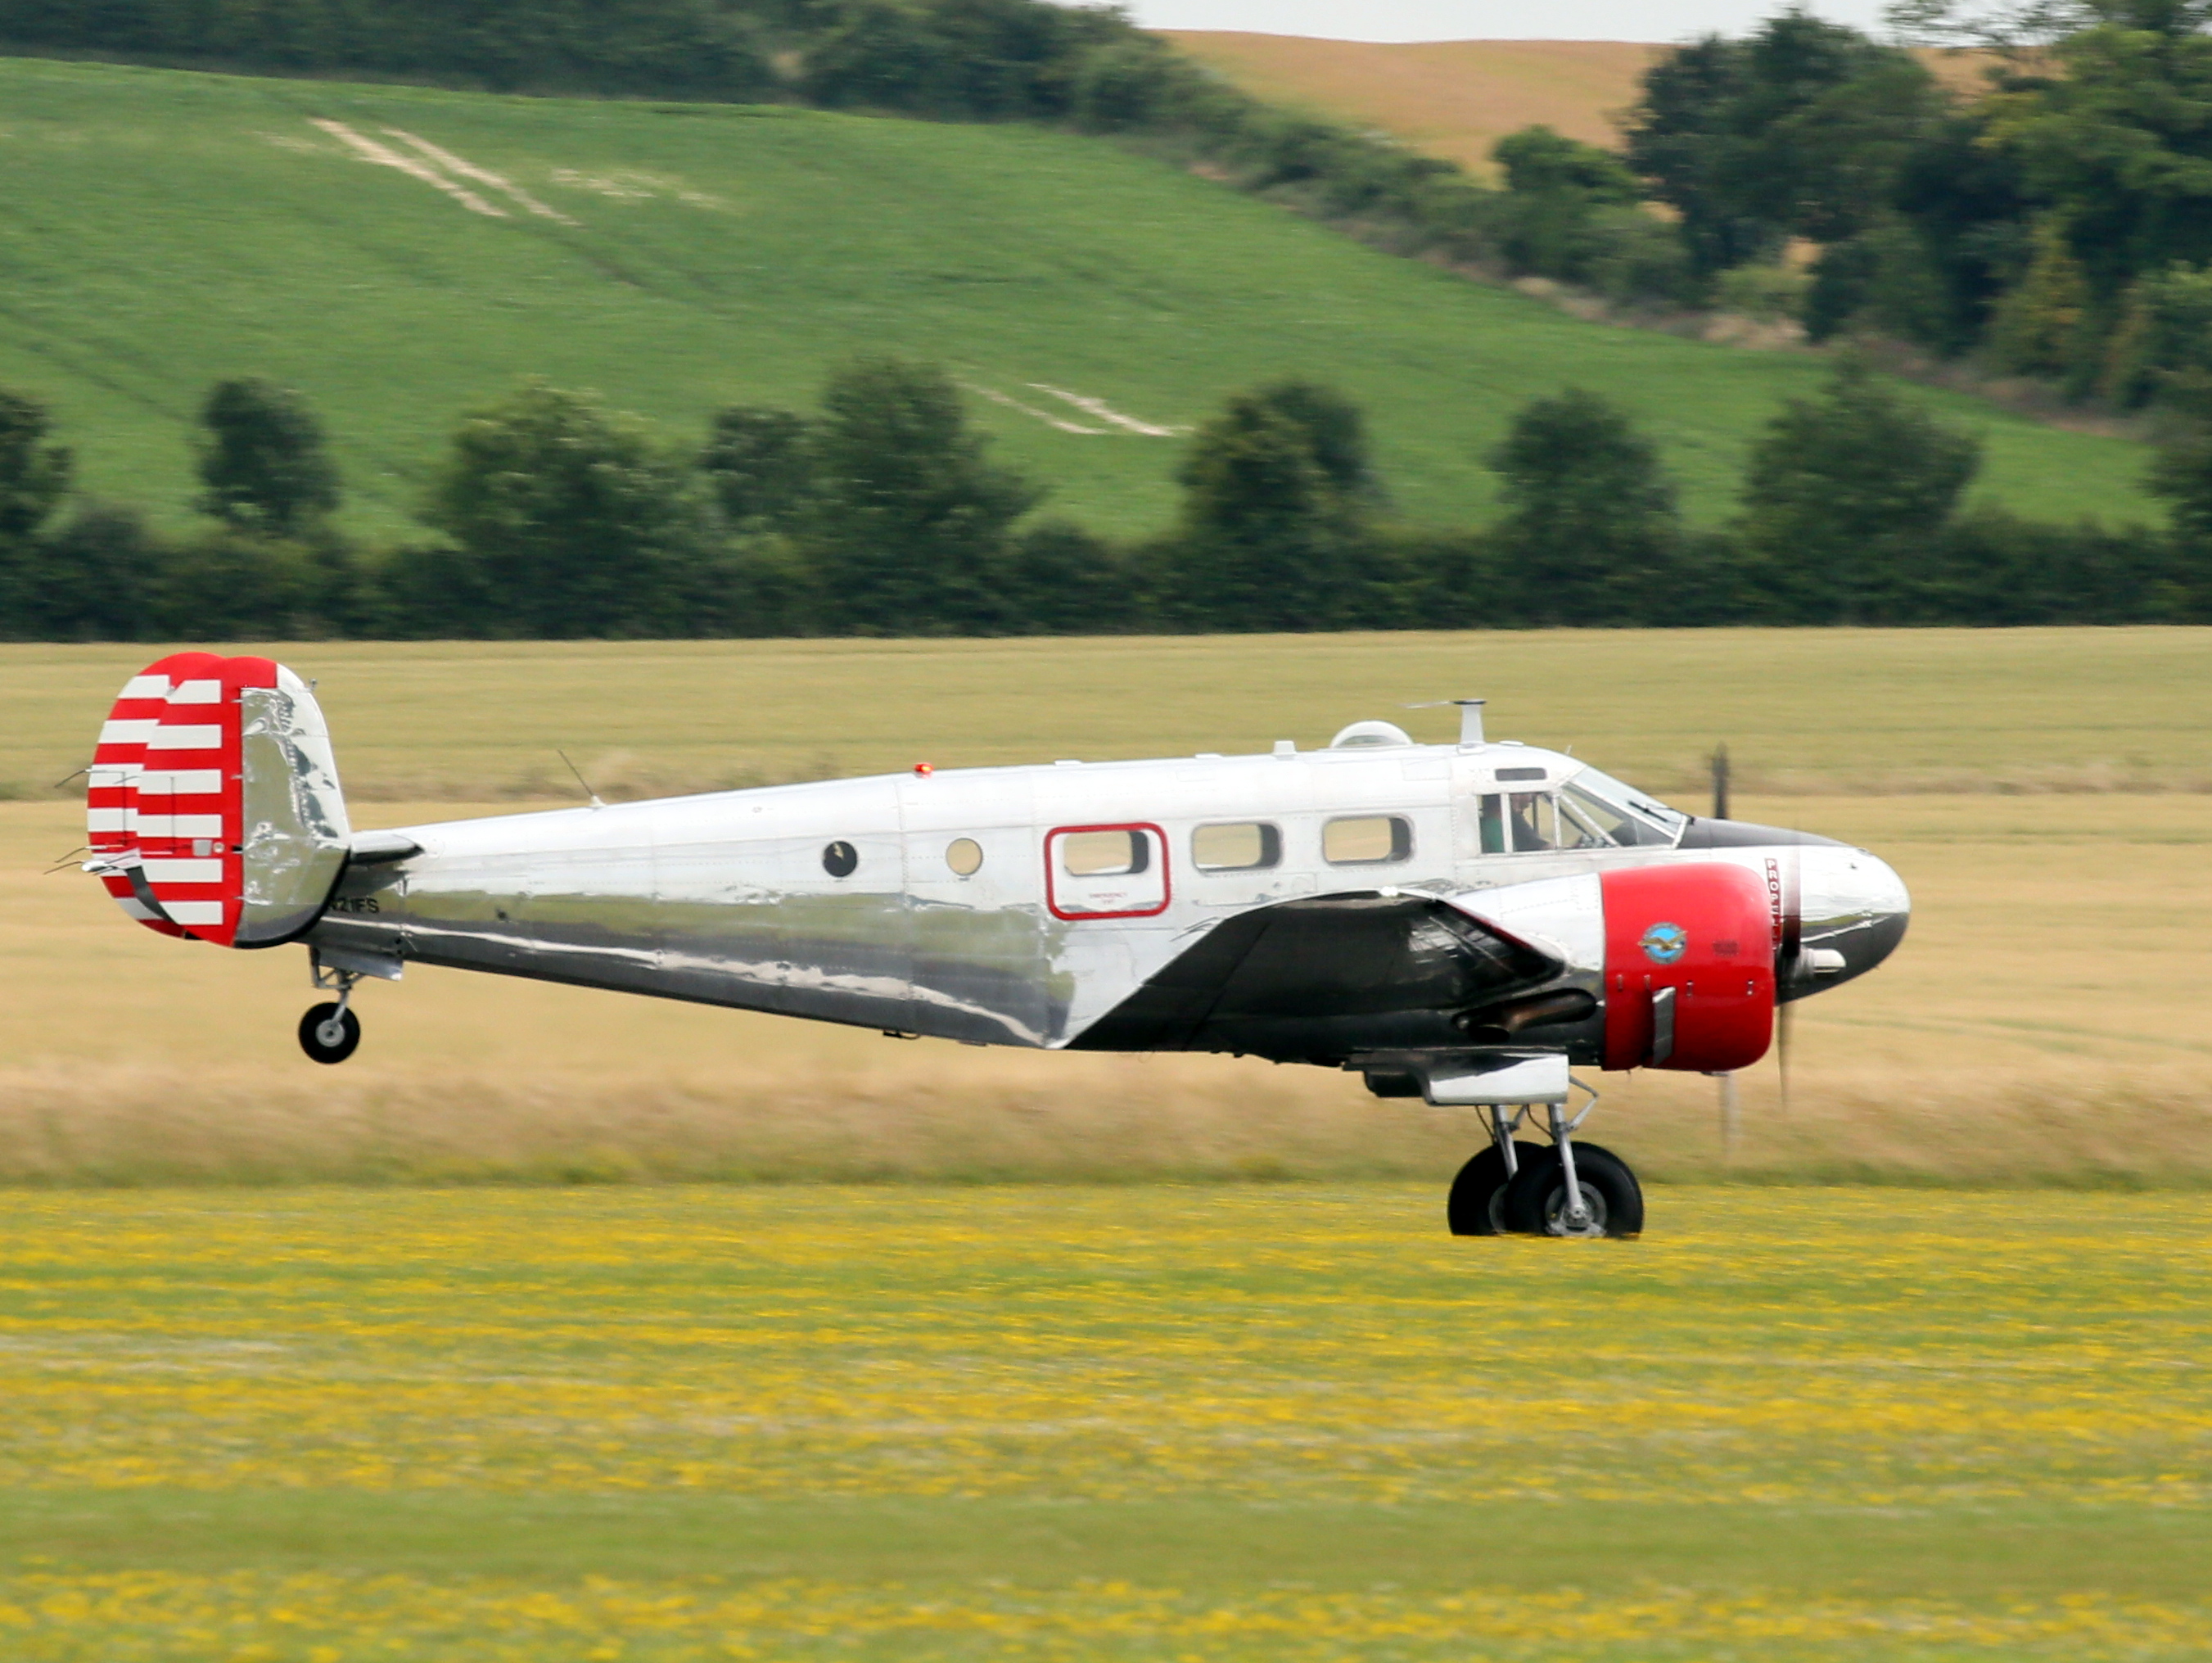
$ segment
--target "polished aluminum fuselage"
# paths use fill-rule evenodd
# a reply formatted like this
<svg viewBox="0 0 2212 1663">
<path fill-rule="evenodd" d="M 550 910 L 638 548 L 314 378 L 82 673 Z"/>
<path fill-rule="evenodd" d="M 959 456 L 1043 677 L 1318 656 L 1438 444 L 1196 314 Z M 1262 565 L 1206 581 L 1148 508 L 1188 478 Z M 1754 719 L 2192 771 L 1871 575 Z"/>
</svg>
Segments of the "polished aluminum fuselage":
<svg viewBox="0 0 2212 1663">
<path fill-rule="evenodd" d="M 886 776 L 421 825 L 396 833 L 420 852 L 349 865 L 328 912 L 305 939 L 332 965 L 391 975 L 404 961 L 475 969 L 985 1044 L 1055 1048 L 1073 1044 L 1225 919 L 1307 897 L 1432 896 L 1480 917 L 1487 891 L 1687 856 L 1666 847 L 1483 853 L 1474 806 L 1503 768 L 1565 779 L 1583 764 L 1533 746 L 1366 746 L 1303 753 L 1030 766 Z M 1808 941 L 1849 938 L 1907 905 L 1893 873 L 1864 852 L 1827 844 L 1790 853 Z M 1137 825 L 1154 831 L 1159 862 L 1127 893 L 1071 900 L 1048 851 L 1058 829 Z M 1279 828 L 1279 861 L 1261 870 L 1201 871 L 1192 863 L 1192 836 L 1200 826 L 1248 820 Z M 1400 859 L 1341 864 L 1323 858 L 1323 826 L 1343 815 L 1402 816 L 1413 835 Z M 1603 957 L 1570 884 L 1513 892 L 1561 898 L 1559 918 L 1522 917 L 1568 968 L 1595 978 Z M 1697 855 L 1758 866 L 1774 851 L 1748 844 Z M 981 863 L 963 876 L 947 853 L 962 838 L 980 849 Z M 855 858 L 843 876 L 824 863 L 831 844 L 848 844 Z"/>
</svg>

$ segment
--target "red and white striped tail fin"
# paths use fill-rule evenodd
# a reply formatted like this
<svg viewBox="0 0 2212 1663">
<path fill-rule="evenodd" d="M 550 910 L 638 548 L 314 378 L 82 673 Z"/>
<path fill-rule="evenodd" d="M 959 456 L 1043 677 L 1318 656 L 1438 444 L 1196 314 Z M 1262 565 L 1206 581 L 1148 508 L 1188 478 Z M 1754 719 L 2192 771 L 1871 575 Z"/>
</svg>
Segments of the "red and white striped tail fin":
<svg viewBox="0 0 2212 1663">
<path fill-rule="evenodd" d="M 94 858 L 87 863 L 126 912 L 157 932 L 228 946 L 265 946 L 312 923 L 343 864 L 348 832 L 326 733 L 310 691 L 290 671 L 266 658 L 181 653 L 162 659 L 129 680 L 104 726 L 89 773 L 87 829 Z"/>
</svg>

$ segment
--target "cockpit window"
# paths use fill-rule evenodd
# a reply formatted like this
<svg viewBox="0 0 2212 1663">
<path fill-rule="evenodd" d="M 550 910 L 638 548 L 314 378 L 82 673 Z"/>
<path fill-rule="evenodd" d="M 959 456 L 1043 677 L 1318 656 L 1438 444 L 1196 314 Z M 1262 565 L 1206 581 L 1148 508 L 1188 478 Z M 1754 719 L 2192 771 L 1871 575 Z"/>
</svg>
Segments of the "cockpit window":
<svg viewBox="0 0 2212 1663">
<path fill-rule="evenodd" d="M 1672 847 L 1687 822 L 1684 815 L 1593 768 L 1585 768 L 1562 788 L 1561 814 L 1565 843 L 1571 847 Z"/>
<path fill-rule="evenodd" d="M 1556 798 L 1547 792 L 1510 792 L 1481 796 L 1479 806 L 1480 844 L 1484 853 L 1540 852 L 1562 847 L 1562 826 Z M 1564 841 L 1571 844 L 1575 832 L 1571 826 Z"/>
</svg>

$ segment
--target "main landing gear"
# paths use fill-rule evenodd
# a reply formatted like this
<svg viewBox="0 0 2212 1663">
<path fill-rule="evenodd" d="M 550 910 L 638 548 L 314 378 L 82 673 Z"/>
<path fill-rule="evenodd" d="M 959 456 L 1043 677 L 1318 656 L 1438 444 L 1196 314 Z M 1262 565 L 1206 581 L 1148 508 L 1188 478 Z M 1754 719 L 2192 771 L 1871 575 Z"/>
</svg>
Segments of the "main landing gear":
<svg viewBox="0 0 2212 1663">
<path fill-rule="evenodd" d="M 1454 1235 L 1528 1234 L 1556 1237 L 1634 1237 L 1643 1230 L 1644 1209 L 1639 1185 L 1626 1162 L 1598 1145 L 1577 1142 L 1571 1136 L 1596 1100 L 1570 1121 L 1562 1105 L 1547 1106 L 1549 1145 L 1516 1140 L 1513 1136 L 1530 1112 L 1528 1107 L 1480 1109 L 1493 1144 L 1471 1159 L 1455 1177 L 1447 1202 L 1448 1224 Z"/>
<path fill-rule="evenodd" d="M 313 973 L 317 988 L 338 992 L 337 1001 L 313 1005 L 301 1018 L 296 1033 L 302 1050 L 310 1059 L 319 1063 L 334 1064 L 345 1061 L 358 1047 L 362 1034 L 362 1023 L 350 1008 L 351 993 L 359 978 L 356 972 L 325 971 L 318 964 Z"/>
</svg>

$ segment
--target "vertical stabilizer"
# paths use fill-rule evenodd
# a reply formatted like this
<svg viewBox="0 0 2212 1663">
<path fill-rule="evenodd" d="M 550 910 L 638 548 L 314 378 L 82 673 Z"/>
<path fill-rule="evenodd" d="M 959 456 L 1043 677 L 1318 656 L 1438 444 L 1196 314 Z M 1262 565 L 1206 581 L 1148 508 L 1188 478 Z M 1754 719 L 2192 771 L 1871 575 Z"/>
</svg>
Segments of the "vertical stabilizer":
<svg viewBox="0 0 2212 1663">
<path fill-rule="evenodd" d="M 268 946 L 298 935 L 318 917 L 344 862 L 349 829 L 325 724 L 309 689 L 291 671 L 269 659 L 185 652 L 163 659 L 130 679 L 104 726 L 89 775 L 87 828 L 94 858 L 87 863 L 127 913 L 161 933 L 239 947 Z"/>
</svg>

